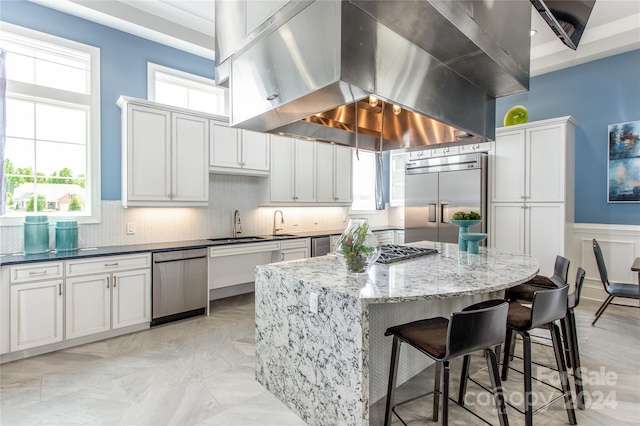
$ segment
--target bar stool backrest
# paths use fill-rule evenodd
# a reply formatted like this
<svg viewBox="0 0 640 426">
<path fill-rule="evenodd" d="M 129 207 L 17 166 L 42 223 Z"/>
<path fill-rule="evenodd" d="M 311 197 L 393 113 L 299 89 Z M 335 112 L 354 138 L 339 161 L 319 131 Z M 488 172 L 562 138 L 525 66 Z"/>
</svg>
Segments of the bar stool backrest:
<svg viewBox="0 0 640 426">
<path fill-rule="evenodd" d="M 554 273 L 549 279 L 554 282 L 556 286 L 560 287 L 564 286 L 567 282 L 570 262 L 569 260 L 557 254 L 555 261 L 554 268 Z"/>
<path fill-rule="evenodd" d="M 593 249 L 602 283 L 606 290 L 608 291 L 609 282 L 608 277 L 607 269 L 606 268 L 605 263 L 602 252 L 598 243 L 595 238 L 592 241 L 593 245 Z"/>
<path fill-rule="evenodd" d="M 479 350 L 492 347 L 504 342 L 506 335 L 506 327 L 508 312 L 508 303 L 501 300 L 495 300 L 494 303 L 483 303 L 484 306 L 491 305 L 480 309 L 453 313 L 450 319 L 447 337 L 447 352 L 445 359 L 453 358 Z"/>
<path fill-rule="evenodd" d="M 579 267 L 577 270 L 575 284 L 573 305 L 568 308 L 573 308 L 579 305 L 580 296 L 584 281 L 585 277 L 585 271 L 583 268 Z"/>
<path fill-rule="evenodd" d="M 556 289 L 542 290 L 535 292 L 532 303 L 531 322 L 531 328 L 536 328 L 554 321 L 565 317 L 567 310 L 568 291 L 569 285 L 564 286 Z"/>
</svg>

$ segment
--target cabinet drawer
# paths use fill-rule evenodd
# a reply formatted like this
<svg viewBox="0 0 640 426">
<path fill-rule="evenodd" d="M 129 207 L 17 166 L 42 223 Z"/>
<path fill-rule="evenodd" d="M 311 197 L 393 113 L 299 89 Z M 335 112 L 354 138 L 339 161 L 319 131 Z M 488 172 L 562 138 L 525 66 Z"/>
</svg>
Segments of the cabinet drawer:
<svg viewBox="0 0 640 426">
<path fill-rule="evenodd" d="M 150 253 L 144 253 L 139 255 L 119 256 L 98 257 L 85 260 L 70 261 L 66 262 L 66 275 L 68 277 L 86 274 L 110 272 L 132 269 L 143 268 L 150 268 Z"/>
<path fill-rule="evenodd" d="M 235 244 L 222 246 L 210 247 L 210 257 L 227 256 L 231 255 L 255 253 L 269 251 L 275 251 L 280 249 L 280 241 L 274 241 L 272 242 L 241 244 Z"/>
<path fill-rule="evenodd" d="M 62 278 L 64 274 L 63 262 L 52 262 L 50 263 L 44 263 L 30 264 L 19 266 L 14 266 L 10 268 L 10 281 L 12 284 L 46 279 L 58 278 Z"/>
<path fill-rule="evenodd" d="M 281 249 L 283 250 L 297 248 L 306 248 L 310 245 L 310 240 L 308 239 L 297 239 L 293 240 L 285 240 L 281 241 Z"/>
</svg>

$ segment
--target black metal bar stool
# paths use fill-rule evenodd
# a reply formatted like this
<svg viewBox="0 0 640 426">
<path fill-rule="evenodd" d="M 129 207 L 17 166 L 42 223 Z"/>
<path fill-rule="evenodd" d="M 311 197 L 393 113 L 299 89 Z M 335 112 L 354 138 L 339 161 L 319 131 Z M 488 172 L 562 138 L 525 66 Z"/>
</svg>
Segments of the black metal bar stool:
<svg viewBox="0 0 640 426">
<path fill-rule="evenodd" d="M 583 385 L 581 365 L 579 353 L 577 334 L 577 330 L 575 318 L 574 308 L 578 306 L 585 277 L 585 270 L 579 266 L 576 275 L 576 279 L 574 292 L 568 295 L 567 308 L 567 312 L 562 321 L 565 339 L 568 340 L 569 352 L 568 358 L 570 366 L 573 370 L 574 382 L 579 409 L 585 410 L 585 401 Z"/>
<path fill-rule="evenodd" d="M 568 378 L 559 329 L 555 322 L 564 318 L 567 313 L 568 284 L 562 287 L 546 290 L 540 290 L 534 293 L 531 308 L 514 301 L 509 302 L 509 309 L 507 323 L 507 334 L 505 342 L 504 360 L 502 367 L 502 380 L 507 380 L 511 353 L 512 335 L 515 331 L 523 337 L 524 387 L 524 404 L 525 426 L 532 426 L 534 413 L 546 407 L 560 398 L 559 397 L 537 410 L 533 410 L 532 397 L 532 371 L 531 338 L 529 332 L 536 328 L 548 328 L 552 337 L 553 347 L 562 388 L 557 390 L 561 391 L 564 398 L 569 423 L 573 425 L 577 424 Z M 460 380 L 466 382 L 467 376 Z"/>
<path fill-rule="evenodd" d="M 554 272 L 552 276 L 548 277 L 541 275 L 537 275 L 529 281 L 508 289 L 505 294 L 505 299 L 510 301 L 519 300 L 524 300 L 531 301 L 535 292 L 542 289 L 557 288 L 566 285 L 568 276 L 570 261 L 562 256 L 558 255 L 555 260 L 554 268 Z"/>
<path fill-rule="evenodd" d="M 494 300 L 467 307 L 463 312 L 452 313 L 450 319 L 439 317 L 421 320 L 388 328 L 384 336 L 393 335 L 393 340 L 385 415 L 385 426 L 390 425 L 392 412 L 402 421 L 394 407 L 434 393 L 433 410 L 433 420 L 438 421 L 439 395 L 443 394 L 442 425 L 448 425 L 448 415 L 450 359 L 483 349 L 489 370 L 493 392 L 501 426 L 509 425 L 498 369 L 497 359 L 492 347 L 501 344 L 505 340 L 508 304 L 500 300 Z M 435 390 L 395 405 L 396 383 L 400 346 L 404 341 L 436 361 Z M 440 393 L 440 370 L 444 367 L 442 380 L 443 388 Z M 479 304 L 481 308 L 475 309 Z"/>
</svg>

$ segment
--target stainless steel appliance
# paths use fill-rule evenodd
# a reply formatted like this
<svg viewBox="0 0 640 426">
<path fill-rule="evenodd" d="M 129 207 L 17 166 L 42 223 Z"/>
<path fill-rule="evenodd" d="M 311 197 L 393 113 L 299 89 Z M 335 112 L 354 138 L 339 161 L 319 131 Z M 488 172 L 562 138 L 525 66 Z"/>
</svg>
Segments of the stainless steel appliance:
<svg viewBox="0 0 640 426">
<path fill-rule="evenodd" d="M 405 243 L 425 240 L 454 243 L 458 241 L 459 228 L 447 222 L 458 211 L 474 211 L 480 213 L 483 219 L 480 224 L 470 228 L 470 232 L 486 232 L 487 156 L 484 152 L 471 154 L 431 158 L 407 162 L 405 186 Z"/>
<path fill-rule="evenodd" d="M 152 326 L 193 316 L 205 314 L 208 301 L 208 281 L 207 248 L 154 253 L 152 253 L 153 266 L 152 275 Z"/>
<path fill-rule="evenodd" d="M 323 256 L 331 252 L 330 237 L 326 236 L 327 237 L 315 237 L 311 238 L 311 257 Z"/>
<path fill-rule="evenodd" d="M 418 247 L 385 244 L 381 246 L 381 252 L 379 257 L 376 262 L 383 264 L 387 264 L 409 259 L 438 253 L 437 249 L 424 248 Z"/>
</svg>

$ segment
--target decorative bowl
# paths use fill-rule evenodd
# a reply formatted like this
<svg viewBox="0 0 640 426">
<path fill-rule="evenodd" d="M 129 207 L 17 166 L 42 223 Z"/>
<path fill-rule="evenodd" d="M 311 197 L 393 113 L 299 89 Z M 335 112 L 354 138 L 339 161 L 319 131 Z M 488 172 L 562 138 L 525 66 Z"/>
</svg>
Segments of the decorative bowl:
<svg viewBox="0 0 640 426">
<path fill-rule="evenodd" d="M 520 105 L 516 105 L 507 111 L 504 118 L 503 123 L 505 127 L 508 126 L 526 123 L 528 120 L 528 112 L 525 106 Z"/>
<path fill-rule="evenodd" d="M 449 222 L 454 225 L 460 227 L 468 227 L 476 225 L 480 223 L 481 223 L 482 219 L 470 220 L 458 220 L 450 219 Z"/>
<path fill-rule="evenodd" d="M 467 242 L 467 252 L 470 254 L 478 254 L 479 252 L 478 242 L 483 240 L 487 237 L 487 233 L 462 233 L 458 236 Z"/>
</svg>

